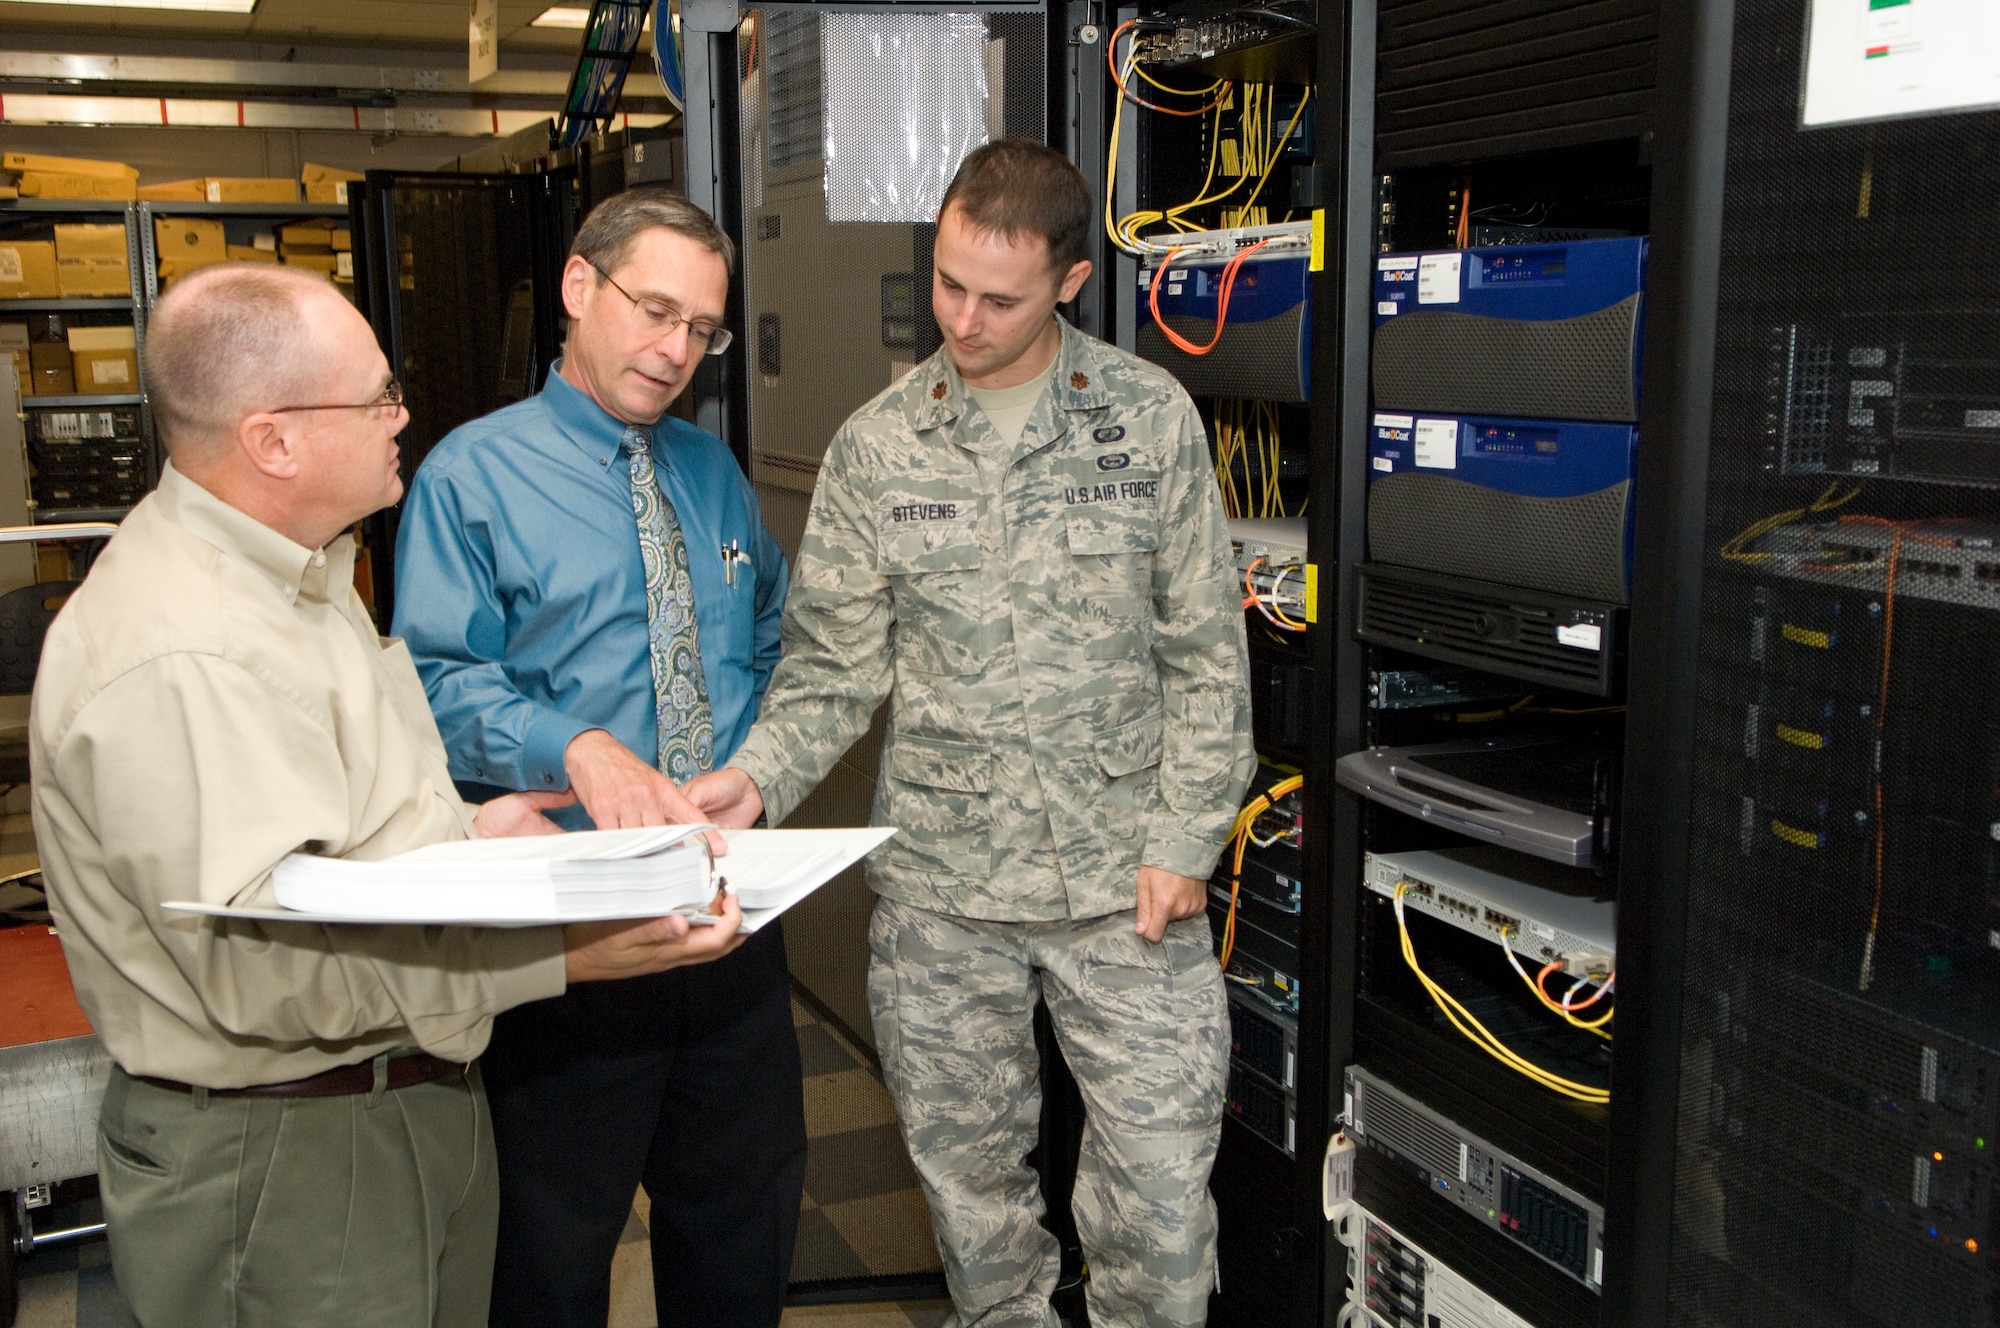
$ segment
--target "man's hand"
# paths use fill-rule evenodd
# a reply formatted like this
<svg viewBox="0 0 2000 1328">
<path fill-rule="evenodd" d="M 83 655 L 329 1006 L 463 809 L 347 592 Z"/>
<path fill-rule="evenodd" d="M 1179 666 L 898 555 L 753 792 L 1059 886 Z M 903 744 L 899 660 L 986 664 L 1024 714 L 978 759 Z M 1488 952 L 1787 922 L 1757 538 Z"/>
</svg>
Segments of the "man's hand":
<svg viewBox="0 0 2000 1328">
<path fill-rule="evenodd" d="M 1168 923 L 1193 916 L 1206 908 L 1206 884 L 1196 879 L 1178 875 L 1156 867 L 1142 866 L 1139 871 L 1137 889 L 1137 912 L 1134 931 L 1151 943 L 1161 942 Z"/>
<path fill-rule="evenodd" d="M 670 779 L 642 761 L 606 731 L 594 728 L 579 735 L 565 748 L 564 762 L 573 790 L 599 829 L 702 823 L 712 819 L 686 797 Z M 712 832 L 708 836 L 712 851 L 719 857 L 728 851 L 720 835 Z"/>
<path fill-rule="evenodd" d="M 751 827 L 763 812 L 764 806 L 760 791 L 752 779 L 739 768 L 726 767 L 720 770 L 698 776 L 685 786 L 684 794 L 702 813 L 701 819 L 712 821 L 725 828 L 738 829 Z"/>
<path fill-rule="evenodd" d="M 722 919 L 714 925 L 695 927 L 679 914 L 646 920 L 574 923 L 564 926 L 566 978 L 569 983 L 636 977 L 672 968 L 713 961 L 735 950 L 749 935 L 740 931 L 743 913 L 734 895 L 722 895 L 710 909 Z"/>
<path fill-rule="evenodd" d="M 574 791 L 554 792 L 533 791 L 507 794 L 483 804 L 474 817 L 475 837 L 486 838 L 554 835 L 564 833 L 563 828 L 546 817 L 546 811 L 574 804 L 577 800 Z"/>
</svg>

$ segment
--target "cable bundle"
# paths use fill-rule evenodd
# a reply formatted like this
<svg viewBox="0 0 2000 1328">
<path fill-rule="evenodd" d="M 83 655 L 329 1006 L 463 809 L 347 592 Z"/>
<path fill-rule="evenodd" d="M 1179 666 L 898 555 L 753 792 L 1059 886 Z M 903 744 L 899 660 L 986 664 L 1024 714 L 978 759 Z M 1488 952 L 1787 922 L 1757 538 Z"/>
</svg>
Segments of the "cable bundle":
<svg viewBox="0 0 2000 1328">
<path fill-rule="evenodd" d="M 1228 843 L 1233 847 L 1229 906 L 1219 953 L 1219 966 L 1227 974 L 1233 953 L 1243 859 L 1248 846 L 1253 843 L 1261 847 L 1269 847 L 1283 837 L 1283 831 L 1261 840 L 1254 835 L 1255 820 L 1272 808 L 1277 801 L 1303 786 L 1303 776 L 1293 776 L 1282 780 L 1245 805 L 1235 820 Z"/>
<path fill-rule="evenodd" d="M 1601 1105 L 1609 1103 L 1609 1091 L 1564 1078 L 1521 1057 L 1505 1044 L 1423 970 L 1417 958 L 1407 925 L 1404 900 L 1411 883 L 1399 880 L 1392 900 L 1404 961 L 1455 1029 L 1489 1055 L 1541 1086 L 1578 1101 Z M 1598 1028 L 1589 1029 L 1608 1039 Z M 1532 987 L 1536 983 L 1522 974 Z M 1609 1012 L 1599 1023 L 1609 1020 Z"/>
<path fill-rule="evenodd" d="M 1115 28 L 1107 45 L 1107 62 L 1120 96 L 1114 116 L 1107 160 L 1104 223 L 1108 237 L 1123 251 L 1140 256 L 1169 252 L 1172 247 L 1139 235 L 1142 227 L 1163 223 L 1182 233 L 1199 229 L 1183 219 L 1185 212 L 1229 199 L 1254 173 L 1257 183 L 1235 216 L 1246 224 L 1287 142 L 1310 104 L 1312 89 L 1304 88 L 1300 102 L 1281 134 L 1274 136 L 1275 100 L 1268 85 L 1243 84 L 1239 123 L 1245 155 L 1234 183 L 1217 193 L 1208 193 L 1214 180 L 1222 136 L 1222 115 L 1235 103 L 1234 85 L 1224 79 L 1198 89 L 1177 89 L 1161 83 L 1139 65 L 1135 33 L 1121 64 L 1116 52 L 1120 38 L 1138 26 L 1138 20 L 1128 20 Z M 1115 221 L 1112 214 L 1123 107 L 1127 100 L 1157 113 L 1186 117 L 1213 114 L 1207 175 L 1195 199 L 1162 211 L 1142 210 Z M 1208 104 L 1194 109 L 1174 109 L 1146 100 L 1131 89 L 1132 74 L 1164 93 L 1187 97 L 1214 96 Z M 1189 246 L 1189 252 L 1216 253 L 1220 247 L 1211 244 Z"/>
</svg>

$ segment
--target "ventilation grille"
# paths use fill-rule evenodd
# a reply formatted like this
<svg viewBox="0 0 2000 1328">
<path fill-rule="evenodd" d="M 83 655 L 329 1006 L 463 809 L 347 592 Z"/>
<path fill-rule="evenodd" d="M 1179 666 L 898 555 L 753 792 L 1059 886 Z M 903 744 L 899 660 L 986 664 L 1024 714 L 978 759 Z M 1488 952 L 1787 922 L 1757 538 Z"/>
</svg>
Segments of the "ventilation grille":
<svg viewBox="0 0 2000 1328">
<path fill-rule="evenodd" d="M 1378 44 L 1377 168 L 1383 170 L 1487 158 L 1644 135 L 1653 123 L 1658 0 L 1382 0 Z"/>
<path fill-rule="evenodd" d="M 1192 396 L 1223 396 L 1297 403 L 1309 400 L 1304 318 L 1307 306 L 1301 305 L 1268 320 L 1228 324 L 1215 350 L 1204 356 L 1192 356 L 1171 345 L 1156 323 L 1147 320 L 1134 335 L 1136 353 L 1172 373 Z M 1164 322 L 1183 338 L 1201 346 L 1215 338 L 1214 321 L 1163 313 Z"/>
<path fill-rule="evenodd" d="M 1510 493 L 1433 472 L 1406 472 L 1377 478 L 1367 490 L 1369 556 L 1403 566 L 1622 603 L 1627 602 L 1626 537 L 1630 483 L 1621 483 L 1597 492 L 1563 498 L 1541 498 Z"/>
<path fill-rule="evenodd" d="M 1450 1131 L 1429 1117 L 1413 1109 L 1399 1097 L 1366 1084 L 1357 1084 L 1356 1129 L 1362 1135 L 1429 1169 L 1435 1175 L 1456 1179 L 1460 1173 L 1460 1142 Z"/>
<path fill-rule="evenodd" d="M 1431 574 L 1369 563 L 1359 568 L 1359 635 L 1365 641 L 1510 677 L 1596 695 L 1611 695 L 1618 684 L 1622 652 L 1623 610 L 1609 604 L 1589 604 L 1536 592 L 1442 578 Z M 1589 650 L 1560 643 L 1557 629 L 1581 623 L 1599 627 L 1599 649 Z"/>
<path fill-rule="evenodd" d="M 1636 359 L 1641 297 L 1635 294 L 1615 305 L 1576 318 L 1526 321 L 1422 308 L 1390 319 L 1378 326 L 1373 340 L 1372 383 L 1376 408 L 1579 421 L 1636 422 L 1638 405 Z"/>
</svg>

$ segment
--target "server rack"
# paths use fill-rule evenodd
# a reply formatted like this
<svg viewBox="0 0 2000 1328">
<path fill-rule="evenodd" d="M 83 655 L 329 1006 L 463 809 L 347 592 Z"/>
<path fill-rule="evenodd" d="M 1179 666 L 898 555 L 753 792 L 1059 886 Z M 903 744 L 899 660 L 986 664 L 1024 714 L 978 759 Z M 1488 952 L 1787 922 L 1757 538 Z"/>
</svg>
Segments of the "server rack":
<svg viewBox="0 0 2000 1328">
<path fill-rule="evenodd" d="M 1994 503 L 1986 427 L 2000 277 L 1994 259 L 1992 98 L 1827 113 L 1815 34 L 1846 50 L 1845 92 L 1865 102 L 1874 72 L 1954 40 L 1949 23 L 1913 30 L 1907 6 L 1857 11 L 1829 34 L 1836 8 L 1782 0 L 1680 6 L 1662 32 L 1665 212 L 1646 428 L 1669 438 L 1641 534 L 1659 554 L 1647 577 L 1653 613 L 1635 621 L 1634 714 L 1658 756 L 1632 785 L 1660 810 L 1645 827 L 1643 1011 L 1633 1026 L 1649 1094 L 1618 1106 L 1616 1206 L 1629 1281 L 1611 1289 L 1620 1322 L 1640 1324 L 1992 1322 L 1997 1308 L 1989 1121 L 2000 1027 L 1992 1009 L 1990 727 L 1985 698 L 1995 620 L 1978 572 Z M 1811 733 L 1788 723 L 1799 689 L 1816 696 Z M 1840 636 L 1812 634 L 1840 605 Z M 1715 720 L 1732 707 L 1739 722 L 1726 740 Z M 1753 910 L 1731 885 L 1758 882 Z"/>
</svg>

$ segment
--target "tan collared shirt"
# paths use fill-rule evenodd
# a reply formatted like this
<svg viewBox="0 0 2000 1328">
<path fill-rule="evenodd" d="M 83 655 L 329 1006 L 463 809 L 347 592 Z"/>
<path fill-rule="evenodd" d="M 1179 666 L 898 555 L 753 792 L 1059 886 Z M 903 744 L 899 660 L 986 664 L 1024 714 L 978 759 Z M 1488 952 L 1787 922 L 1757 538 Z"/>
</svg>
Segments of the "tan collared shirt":
<svg viewBox="0 0 2000 1328">
<path fill-rule="evenodd" d="M 354 548 L 349 536 L 309 551 L 224 503 L 168 466 L 158 490 L 135 508 L 48 633 L 30 714 L 34 821 L 45 877 L 79 1000 L 114 1059 L 129 1072 L 222 1088 L 292 1080 L 404 1046 L 463 1061 L 483 1051 L 496 1012 L 564 990 L 561 931 L 258 923 L 163 912 L 174 899 L 273 906 L 270 869 L 293 850 L 373 860 L 472 833 L 471 810 L 457 797 L 422 687 L 402 643 L 379 637 L 352 587 Z"/>
</svg>

